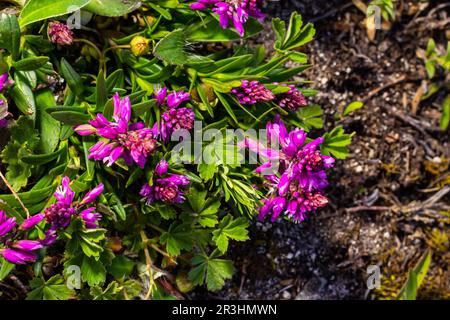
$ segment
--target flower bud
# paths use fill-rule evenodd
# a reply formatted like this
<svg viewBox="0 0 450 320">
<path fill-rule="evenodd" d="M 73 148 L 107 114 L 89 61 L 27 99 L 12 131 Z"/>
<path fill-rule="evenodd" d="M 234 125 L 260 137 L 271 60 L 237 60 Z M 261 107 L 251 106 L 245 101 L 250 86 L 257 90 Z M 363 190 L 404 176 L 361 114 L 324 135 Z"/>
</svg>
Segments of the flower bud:
<svg viewBox="0 0 450 320">
<path fill-rule="evenodd" d="M 16 242 L 13 245 L 14 248 L 17 249 L 25 251 L 32 251 L 37 250 L 43 248 L 43 246 L 39 241 L 27 240 L 20 240 Z"/>
<path fill-rule="evenodd" d="M 37 256 L 36 254 L 31 252 L 18 250 L 8 249 L 2 249 L 4 250 L 0 250 L 0 255 L 1 255 L 8 261 L 14 264 L 25 264 L 29 262 L 33 262 L 37 260 Z"/>
<path fill-rule="evenodd" d="M 28 230 L 32 228 L 44 219 L 45 215 L 43 214 L 39 214 L 32 216 L 23 221 L 21 225 L 20 224 L 20 229 L 24 230 Z"/>
<path fill-rule="evenodd" d="M 99 184 L 99 185 L 86 194 L 80 204 L 81 205 L 93 202 L 103 191 L 104 190 L 104 186 L 103 184 Z"/>
<path fill-rule="evenodd" d="M 150 42 L 147 38 L 140 36 L 136 36 L 131 40 L 130 44 L 131 50 L 133 54 L 137 57 L 145 55 L 149 53 L 150 49 Z"/>
<path fill-rule="evenodd" d="M 162 159 L 157 165 L 155 169 L 156 174 L 160 176 L 162 176 L 167 173 L 169 167 L 169 163 L 164 159 Z"/>
</svg>

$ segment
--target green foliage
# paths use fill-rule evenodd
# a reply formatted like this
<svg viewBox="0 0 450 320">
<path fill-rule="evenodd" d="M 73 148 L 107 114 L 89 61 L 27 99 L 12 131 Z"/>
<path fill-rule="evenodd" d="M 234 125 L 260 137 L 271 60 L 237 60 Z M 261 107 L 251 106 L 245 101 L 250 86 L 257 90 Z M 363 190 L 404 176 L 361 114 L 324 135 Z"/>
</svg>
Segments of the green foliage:
<svg viewBox="0 0 450 320">
<path fill-rule="evenodd" d="M 20 48 L 20 28 L 16 16 L 11 14 L 3 13 L 3 11 L 0 15 L 0 48 L 6 49 L 12 56 L 14 60 L 18 57 Z"/>
<path fill-rule="evenodd" d="M 407 280 L 404 286 L 399 293 L 397 297 L 398 300 L 415 300 L 417 296 L 417 292 L 421 285 L 428 271 L 431 260 L 432 254 L 430 250 L 427 250 L 423 255 L 420 260 L 414 268 L 409 272 Z"/>
<path fill-rule="evenodd" d="M 315 34 L 315 30 L 311 22 L 303 26 L 303 21 L 301 15 L 294 11 L 291 15 L 288 27 L 286 28 L 285 22 L 278 18 L 272 19 L 272 27 L 275 32 L 277 39 L 275 43 L 275 49 L 282 52 L 296 49 L 308 43 L 313 40 Z"/>
<path fill-rule="evenodd" d="M 225 135 L 227 129 L 242 130 L 261 129 L 278 114 L 289 128 L 295 125 L 308 131 L 323 128 L 323 109 L 317 105 L 308 105 L 292 115 L 273 101 L 244 106 L 231 91 L 245 80 L 258 80 L 276 96 L 289 91 L 288 84 L 294 84 L 308 98 L 316 92 L 307 87 L 310 82 L 296 79 L 309 67 L 307 54 L 299 51 L 312 40 L 315 31 L 311 23 L 304 25 L 300 15 L 294 12 L 287 27 L 280 19 L 273 19 L 273 27 L 277 35 L 276 52 L 266 52 L 263 45 L 248 46 L 233 28 L 221 28 L 217 15 L 208 10 L 196 11 L 187 9 L 188 4 L 174 1 L 65 1 L 29 0 L 18 17 L 1 13 L 0 18 L 0 47 L 5 49 L 0 60 L 1 67 L 15 83 L 1 92 L 9 106 L 10 130 L 11 136 L 1 155 L 7 178 L 31 214 L 41 213 L 55 202 L 54 193 L 64 175 L 69 177 L 75 194 L 72 208 L 75 212 L 68 227 L 57 231 L 57 244 L 50 249 L 43 248 L 33 266 L 34 278 L 30 283 L 29 299 L 50 299 L 89 298 L 97 300 L 131 299 L 145 295 L 154 299 L 175 299 L 177 289 L 183 292 L 191 290 L 194 285 L 206 285 L 209 290 L 218 291 L 234 273 L 233 262 L 220 258 L 228 252 L 232 241 L 247 241 L 250 221 L 257 214 L 265 191 L 254 187 L 254 165 L 246 163 L 235 138 Z M 153 94 L 162 85 L 170 91 L 182 90 L 191 94 L 191 99 L 182 105 L 191 108 L 204 125 L 202 134 L 216 128 L 217 133 L 192 146 L 209 160 L 198 164 L 192 160 L 198 155 L 182 155 L 188 163 L 170 163 L 169 174 L 183 174 L 190 178 L 190 185 L 183 188 L 184 202 L 175 204 L 158 200 L 150 204 L 143 203 L 138 189 L 145 183 L 152 184 L 157 178 L 153 169 L 162 158 L 169 160 L 177 141 L 165 142 L 158 140 L 156 152 L 148 156 L 146 166 L 141 168 L 120 159 L 112 167 L 91 159 L 89 150 L 100 138 L 74 134 L 74 126 L 87 123 L 101 113 L 109 120 L 113 119 L 114 109 L 113 95 L 128 96 L 131 103 L 133 123 L 142 122 L 149 128 L 160 125 L 165 106 L 159 106 Z M 71 46 L 53 45 L 45 32 L 49 22 L 56 20 L 64 22 L 77 8 L 82 8 L 83 31 L 73 31 L 81 43 Z M 102 182 L 105 190 L 91 206 L 102 216 L 97 228 L 89 229 L 79 216 L 80 202 L 84 194 Z M 344 158 L 351 139 L 340 127 L 325 135 L 324 153 Z M 0 207 L 20 223 L 26 216 L 21 204 L 14 194 L 0 194 Z M 153 50 L 137 58 L 128 45 L 136 36 L 144 37 Z M 81 287 L 76 292 L 65 287 L 63 275 L 68 278 L 72 266 L 80 267 Z M 251 17 L 245 24 L 245 39 L 263 31 L 263 25 Z M 168 268 L 176 275 L 173 292 L 157 281 Z M 42 222 L 37 228 L 23 233 L 33 239 L 43 239 L 49 226 Z M 1 259 L 0 281 L 14 271 L 12 265 Z M 54 268 L 49 280 L 43 266 L 49 263 L 64 265 L 64 269 Z M 93 34 L 101 28 L 101 40 Z M 292 68 L 285 67 L 289 61 L 295 63 Z M 120 33 L 113 25 L 121 24 Z M 217 42 L 236 41 L 231 45 Z"/>
<path fill-rule="evenodd" d="M 36 22 L 70 13 L 78 10 L 82 8 L 88 4 L 91 0 L 59 0 L 56 2 L 52 0 L 29 0 L 22 10 L 20 15 L 19 22 L 22 28 L 23 27 L 30 24 Z"/>
<path fill-rule="evenodd" d="M 219 224 L 218 228 L 213 232 L 213 240 L 216 244 L 219 250 L 224 253 L 228 250 L 229 238 L 237 241 L 244 241 L 248 239 L 248 229 L 249 224 L 247 219 L 242 217 L 235 219 L 230 215 L 225 216 Z"/>
<path fill-rule="evenodd" d="M 354 133 L 350 134 L 346 134 L 342 126 L 335 127 L 331 132 L 327 132 L 324 136 L 324 141 L 321 146 L 321 150 L 323 154 L 327 155 L 331 155 L 339 159 L 344 159 L 348 157 L 349 153 L 348 147 L 351 143 L 352 137 Z"/>
<path fill-rule="evenodd" d="M 222 259 L 218 259 L 218 252 L 213 252 L 210 256 L 204 255 L 197 255 L 192 258 L 192 263 L 195 267 L 189 272 L 189 279 L 196 285 L 202 284 L 206 282 L 208 290 L 212 291 L 216 291 L 220 290 L 223 286 L 226 279 L 231 279 L 235 270 L 231 261 Z"/>
<path fill-rule="evenodd" d="M 14 189 L 18 191 L 23 187 L 27 185 L 28 179 L 32 174 L 32 165 L 23 161 L 23 158 L 32 154 L 34 150 L 38 147 L 39 141 L 38 131 L 33 128 L 34 126 L 33 121 L 23 116 L 18 119 L 18 120 L 15 126 L 11 130 L 11 138 L 7 145 L 2 151 L 1 155 L 3 163 L 7 164 L 7 170 L 6 177 Z"/>
<path fill-rule="evenodd" d="M 355 101 L 351 103 L 344 109 L 343 116 L 346 116 L 360 109 L 364 106 L 364 103 L 359 101 Z"/>
<path fill-rule="evenodd" d="M 137 9 L 141 6 L 141 2 L 137 0 L 129 0 L 125 1 L 121 0 L 110 0 L 106 1 L 98 0 L 91 0 L 84 9 L 98 15 L 113 17 L 117 17 L 122 16 L 133 11 Z"/>
<path fill-rule="evenodd" d="M 376 13 L 376 9 L 374 8 L 379 8 L 382 17 L 387 21 L 394 21 L 396 16 L 395 9 L 394 1 L 392 0 L 374 0 L 369 3 L 368 8 L 366 13 L 368 17 L 371 16 Z"/>
<path fill-rule="evenodd" d="M 441 91 L 445 91 L 448 85 L 446 82 L 450 68 L 450 42 L 447 42 L 447 47 L 446 52 L 441 52 L 437 47 L 434 39 L 430 38 L 427 45 L 425 52 L 419 50 L 419 56 L 425 61 L 425 68 L 430 82 L 427 86 L 427 91 L 420 99 L 425 100 Z M 449 96 L 447 95 L 442 102 L 442 114 L 440 122 L 440 128 L 444 131 L 448 128 L 449 122 Z M 443 75 L 437 78 L 437 73 L 441 73 L 442 70 Z"/>
<path fill-rule="evenodd" d="M 36 278 L 30 281 L 30 286 L 32 290 L 27 294 L 27 300 L 66 300 L 73 296 L 74 296 L 75 292 L 73 290 L 69 289 L 62 276 L 56 275 L 46 281 L 42 278 Z"/>
<path fill-rule="evenodd" d="M 167 252 L 173 256 L 178 256 L 182 250 L 190 250 L 193 246 L 192 233 L 188 225 L 178 225 L 174 223 L 170 226 L 169 230 L 161 235 L 161 243 L 166 245 Z"/>
</svg>

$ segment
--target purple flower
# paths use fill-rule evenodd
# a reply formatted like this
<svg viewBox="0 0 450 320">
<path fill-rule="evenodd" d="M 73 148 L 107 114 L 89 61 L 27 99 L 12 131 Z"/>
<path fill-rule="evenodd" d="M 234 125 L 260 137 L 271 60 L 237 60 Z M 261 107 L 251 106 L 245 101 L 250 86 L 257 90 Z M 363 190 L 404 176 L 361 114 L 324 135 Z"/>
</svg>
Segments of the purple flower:
<svg viewBox="0 0 450 320">
<path fill-rule="evenodd" d="M 94 229 L 97 227 L 96 222 L 101 219 L 101 215 L 99 213 L 93 212 L 96 209 L 93 207 L 86 209 L 81 212 L 80 215 L 83 220 L 84 221 L 87 228 Z"/>
<path fill-rule="evenodd" d="M 213 5 L 217 3 L 223 1 L 221 0 L 199 0 L 196 2 L 191 4 L 190 7 L 191 9 L 196 10 L 204 10 Z"/>
<path fill-rule="evenodd" d="M 276 101 L 275 101 L 280 107 L 289 109 L 290 110 L 294 112 L 298 110 L 299 108 L 307 106 L 308 103 L 306 99 L 300 91 L 293 85 L 289 85 L 287 86 L 291 89 L 290 90 L 284 93 L 282 93 L 276 96 Z"/>
<path fill-rule="evenodd" d="M 28 218 L 24 220 L 20 226 L 20 229 L 23 230 L 28 230 L 34 227 L 35 226 L 45 218 L 45 215 L 41 213 L 42 214 L 37 214 Z"/>
<path fill-rule="evenodd" d="M 42 240 L 39 242 L 44 246 L 50 246 L 54 244 L 57 240 L 57 235 L 56 230 L 49 229 L 45 234 L 46 237 Z"/>
<path fill-rule="evenodd" d="M 322 194 L 322 190 L 328 185 L 326 170 L 332 167 L 335 161 L 331 156 L 322 155 L 318 146 L 323 142 L 323 138 L 318 138 L 306 144 L 307 135 L 304 131 L 298 128 L 288 133 L 278 115 L 274 122 L 269 122 L 266 127 L 267 131 L 267 139 L 270 145 L 266 147 L 250 139 L 246 139 L 245 143 L 247 147 L 267 160 L 261 166 L 256 169 L 256 173 L 263 173 L 268 181 L 269 191 L 269 196 L 260 210 L 260 218 L 264 218 L 267 214 L 272 213 L 273 220 L 283 213 L 297 221 L 302 221 L 306 218 L 305 214 L 324 206 L 328 203 L 328 199 Z M 282 150 L 277 150 L 273 144 L 279 144 Z"/>
<path fill-rule="evenodd" d="M 16 219 L 15 217 L 9 218 L 7 217 L 5 212 L 4 211 L 0 210 L 0 237 L 2 237 L 4 236 L 12 230 L 16 225 Z"/>
<path fill-rule="evenodd" d="M 5 247 L 0 249 L 0 255 L 4 257 L 8 261 L 15 264 L 24 264 L 28 262 L 34 262 L 38 256 L 31 251 L 34 251 L 40 249 L 44 246 L 39 241 L 29 240 L 16 240 L 18 237 L 18 232 L 10 233 L 16 225 L 16 217 L 8 218 L 5 212 L 0 210 L 0 243 Z M 22 225 L 30 226 L 32 223 L 32 218 L 36 219 L 34 215 L 33 217 L 26 219 Z M 27 230 L 21 227 L 22 230 Z"/>
<path fill-rule="evenodd" d="M 174 91 L 167 96 L 167 106 L 170 108 L 177 108 L 182 102 L 187 101 L 190 99 L 190 94 L 186 92 L 182 91 Z"/>
<path fill-rule="evenodd" d="M 243 80 L 240 87 L 231 89 L 231 93 L 235 94 L 241 104 L 248 105 L 252 105 L 257 103 L 262 102 L 272 101 L 275 97 L 272 91 L 268 89 L 262 84 L 257 81 L 253 81 Z"/>
<path fill-rule="evenodd" d="M 3 73 L 5 74 L 0 75 L 0 91 L 4 91 L 2 90 L 14 84 L 14 81 L 10 80 L 9 79 L 9 74 L 7 73 Z"/>
<path fill-rule="evenodd" d="M 24 251 L 32 251 L 37 250 L 43 248 L 43 246 L 39 241 L 29 240 L 19 240 L 11 245 L 12 248 L 17 249 Z"/>
<path fill-rule="evenodd" d="M 155 173 L 159 176 L 162 176 L 168 172 L 169 164 L 165 159 L 162 159 L 157 165 L 155 169 Z"/>
<path fill-rule="evenodd" d="M 1 255 L 8 261 L 14 264 L 25 264 L 27 263 L 36 261 L 37 257 L 37 254 L 33 253 L 34 252 L 20 250 L 5 248 L 7 249 L 1 249 L 0 251 L 0 255 Z"/>
<path fill-rule="evenodd" d="M 104 191 L 104 186 L 103 184 L 99 184 L 99 185 L 85 195 L 85 196 L 80 203 L 80 205 L 91 203 Z"/>
<path fill-rule="evenodd" d="M 60 22 L 54 21 L 56 22 L 50 22 L 48 25 L 48 35 L 50 38 L 51 42 L 62 45 L 71 45 L 73 42 L 73 33 L 69 27 L 65 24 Z"/>
<path fill-rule="evenodd" d="M 158 131 L 158 125 L 156 122 L 153 128 L 153 132 L 158 132 L 160 136 L 162 141 L 166 143 L 170 141 L 171 136 L 175 131 L 184 129 L 185 130 L 190 130 L 194 127 L 195 115 L 194 111 L 190 108 L 186 108 L 170 108 L 165 111 L 161 116 L 160 126 Z"/>
<path fill-rule="evenodd" d="M 56 237 L 55 232 L 60 229 L 64 229 L 68 227 L 71 221 L 72 217 L 78 215 L 85 221 L 88 228 L 95 228 L 95 224 L 92 224 L 101 217 L 97 213 L 98 219 L 91 219 L 94 208 L 89 208 L 81 211 L 82 206 L 95 200 L 103 190 L 103 185 L 101 184 L 86 194 L 86 195 L 79 204 L 73 203 L 74 197 L 74 193 L 69 186 L 70 182 L 69 178 L 65 176 L 62 180 L 62 185 L 57 190 L 54 195 L 58 201 L 43 211 L 46 221 L 51 227 L 46 233 L 46 239 L 40 243 L 48 245 L 56 241 Z"/>
<path fill-rule="evenodd" d="M 98 142 L 89 150 L 89 158 L 99 161 L 101 160 L 109 166 L 116 162 L 121 156 L 129 166 L 134 162 L 144 169 L 148 156 L 154 152 L 158 144 L 154 138 L 153 131 L 145 126 L 143 122 L 130 124 L 131 114 L 131 104 L 128 96 L 121 100 L 117 93 L 114 97 L 114 107 L 113 122 L 108 121 L 102 114 L 97 114 L 96 118 L 88 123 L 90 125 L 81 125 L 76 127 L 75 131 L 82 136 L 87 135 L 96 134 L 105 139 Z"/>
<path fill-rule="evenodd" d="M 153 178 L 153 183 L 150 185 L 146 184 L 141 188 L 140 194 L 148 206 L 156 201 L 160 201 L 166 203 L 172 204 L 181 203 L 185 201 L 184 193 L 183 188 L 190 184 L 190 180 L 186 176 L 178 174 L 167 174 L 167 170 L 158 170 L 159 163 L 155 171 L 156 177 Z"/>
<path fill-rule="evenodd" d="M 160 106 L 162 106 L 164 104 L 167 94 L 167 88 L 165 87 L 163 88 L 159 88 L 155 93 L 155 97 L 157 101 L 157 105 Z"/>
<path fill-rule="evenodd" d="M 220 24 L 223 29 L 228 28 L 231 21 L 235 28 L 239 33 L 241 37 L 245 35 L 244 25 L 250 16 L 260 20 L 264 19 L 264 15 L 259 8 L 260 6 L 260 0 L 231 0 L 227 1 L 207 0 L 200 0 L 190 5 L 190 8 L 196 10 L 204 10 L 213 5 L 215 6 L 213 12 L 219 15 Z"/>
</svg>

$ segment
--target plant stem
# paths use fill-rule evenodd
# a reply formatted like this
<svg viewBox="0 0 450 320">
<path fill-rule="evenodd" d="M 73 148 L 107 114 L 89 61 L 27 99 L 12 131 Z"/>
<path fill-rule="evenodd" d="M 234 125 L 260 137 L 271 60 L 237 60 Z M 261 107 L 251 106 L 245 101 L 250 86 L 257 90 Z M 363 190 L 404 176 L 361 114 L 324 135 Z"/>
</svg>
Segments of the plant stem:
<svg viewBox="0 0 450 320">
<path fill-rule="evenodd" d="M 17 193 L 16 192 L 5 177 L 1 171 L 0 172 L 0 176 L 3 181 L 5 184 L 9 189 L 17 200 L 25 212 L 28 219 L 30 216 L 30 215 L 29 211 L 21 200 Z"/>
</svg>

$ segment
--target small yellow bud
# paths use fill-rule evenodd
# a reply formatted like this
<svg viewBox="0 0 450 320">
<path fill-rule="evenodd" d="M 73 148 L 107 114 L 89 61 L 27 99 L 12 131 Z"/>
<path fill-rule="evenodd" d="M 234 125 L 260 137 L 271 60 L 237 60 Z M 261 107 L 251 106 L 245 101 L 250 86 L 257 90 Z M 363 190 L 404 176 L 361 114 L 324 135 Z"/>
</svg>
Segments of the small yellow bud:
<svg viewBox="0 0 450 320">
<path fill-rule="evenodd" d="M 130 44 L 131 50 L 134 55 L 138 57 L 146 54 L 149 53 L 150 49 L 150 42 L 147 38 L 140 36 L 136 36 L 131 40 Z"/>
</svg>

